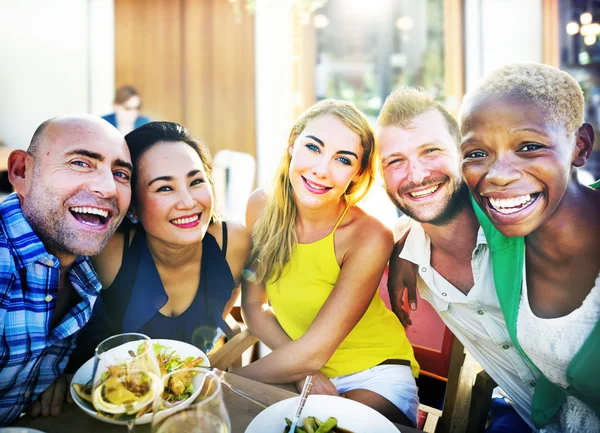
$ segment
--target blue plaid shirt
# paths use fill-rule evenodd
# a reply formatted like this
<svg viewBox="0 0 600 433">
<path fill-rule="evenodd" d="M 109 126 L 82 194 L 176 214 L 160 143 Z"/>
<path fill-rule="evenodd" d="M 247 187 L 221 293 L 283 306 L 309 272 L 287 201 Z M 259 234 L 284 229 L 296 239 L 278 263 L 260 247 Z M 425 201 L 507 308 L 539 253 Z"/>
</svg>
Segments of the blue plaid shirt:
<svg viewBox="0 0 600 433">
<path fill-rule="evenodd" d="M 40 393 L 50 386 L 63 371 L 74 348 L 77 333 L 89 319 L 101 285 L 88 257 L 78 257 L 69 270 L 68 279 L 82 299 L 63 318 L 57 327 L 50 329 L 51 316 L 55 308 L 59 285 L 60 267 L 58 259 L 47 252 L 44 246 L 24 217 L 16 194 L 11 194 L 0 206 L 0 425 L 8 424 L 20 415 L 24 408 L 36 400 Z"/>
</svg>

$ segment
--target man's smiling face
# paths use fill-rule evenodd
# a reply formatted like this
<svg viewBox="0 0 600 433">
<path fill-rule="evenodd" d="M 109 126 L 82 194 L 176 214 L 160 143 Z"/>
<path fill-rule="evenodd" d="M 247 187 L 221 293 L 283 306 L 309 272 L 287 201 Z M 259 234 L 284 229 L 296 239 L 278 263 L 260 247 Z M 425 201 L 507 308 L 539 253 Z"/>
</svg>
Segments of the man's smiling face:
<svg viewBox="0 0 600 433">
<path fill-rule="evenodd" d="M 460 154 L 456 142 L 450 133 L 446 119 L 436 110 L 432 109 L 414 118 L 409 127 L 405 128 L 390 125 L 377 127 L 377 144 L 379 148 L 382 170 L 388 196 L 403 213 L 420 222 L 438 225 L 445 225 L 457 216 L 463 204 L 463 200 L 454 200 L 466 190 L 460 174 Z"/>
<path fill-rule="evenodd" d="M 23 213 L 48 250 L 55 255 L 72 257 L 98 254 L 118 227 L 130 204 L 131 193 L 130 180 L 132 168 L 129 152 L 122 135 L 104 120 L 85 117 L 62 118 L 47 125 L 35 149 L 35 153 L 27 170 L 28 185 L 19 192 L 22 202 Z"/>
</svg>

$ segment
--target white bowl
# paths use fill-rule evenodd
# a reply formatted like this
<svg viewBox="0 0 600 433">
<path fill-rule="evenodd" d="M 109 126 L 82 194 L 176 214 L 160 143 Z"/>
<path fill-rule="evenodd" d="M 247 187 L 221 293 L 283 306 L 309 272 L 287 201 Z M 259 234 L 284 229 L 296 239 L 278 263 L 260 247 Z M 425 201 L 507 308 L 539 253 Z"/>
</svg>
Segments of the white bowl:
<svg viewBox="0 0 600 433">
<path fill-rule="evenodd" d="M 152 340 L 152 343 L 158 343 L 174 351 L 183 359 L 191 356 L 195 358 L 199 357 L 203 357 L 203 362 L 199 365 L 204 366 L 210 366 L 208 356 L 198 348 L 190 344 L 174 340 L 164 340 Z M 113 424 L 122 425 L 126 422 L 109 419 L 98 415 L 92 404 L 80 398 L 75 392 L 71 385 L 70 393 L 75 403 L 87 414 L 101 421 Z M 73 377 L 72 383 L 87 384 L 91 380 L 93 372 L 94 358 L 92 358 L 80 367 Z M 139 345 L 138 341 L 119 346 L 116 350 L 123 350 L 123 357 L 126 357 L 128 349 L 134 349 Z M 152 413 L 147 413 L 135 421 L 136 425 L 151 423 Z"/>
<path fill-rule="evenodd" d="M 398 428 L 380 413 L 361 403 L 346 398 L 326 395 L 310 395 L 307 400 L 298 425 L 302 426 L 303 417 L 314 416 L 325 422 L 328 417 L 336 417 L 339 426 L 355 433 L 398 433 Z M 293 397 L 279 402 L 270 406 L 256 416 L 246 429 L 244 433 L 282 433 L 286 425 L 285 417 L 292 419 L 299 401 L 299 397 Z"/>
</svg>

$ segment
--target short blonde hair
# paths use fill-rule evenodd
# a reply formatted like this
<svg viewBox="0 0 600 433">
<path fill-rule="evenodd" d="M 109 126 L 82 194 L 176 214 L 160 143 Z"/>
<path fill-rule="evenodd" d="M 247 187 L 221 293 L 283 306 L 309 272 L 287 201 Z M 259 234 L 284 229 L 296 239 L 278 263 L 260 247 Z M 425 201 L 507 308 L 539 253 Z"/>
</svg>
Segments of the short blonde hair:
<svg viewBox="0 0 600 433">
<path fill-rule="evenodd" d="M 555 67 L 539 63 L 517 63 L 504 66 L 483 77 L 475 88 L 466 94 L 463 104 L 463 109 L 467 103 L 475 104 L 489 97 L 500 98 L 515 98 L 522 101 L 533 103 L 546 114 L 549 123 L 565 127 L 567 134 L 571 135 L 579 129 L 584 122 L 584 98 L 582 90 L 577 81 L 569 74 Z M 461 113 L 461 131 L 463 127 L 463 113 Z"/>
<path fill-rule="evenodd" d="M 448 130 L 458 146 L 460 146 L 461 140 L 461 136 L 457 121 L 442 104 L 436 101 L 423 90 L 407 87 L 402 87 L 395 90 L 386 98 L 377 122 L 379 126 L 396 126 L 402 128 L 409 128 L 414 118 L 430 110 L 436 110 L 445 118 L 448 127 Z"/>
</svg>

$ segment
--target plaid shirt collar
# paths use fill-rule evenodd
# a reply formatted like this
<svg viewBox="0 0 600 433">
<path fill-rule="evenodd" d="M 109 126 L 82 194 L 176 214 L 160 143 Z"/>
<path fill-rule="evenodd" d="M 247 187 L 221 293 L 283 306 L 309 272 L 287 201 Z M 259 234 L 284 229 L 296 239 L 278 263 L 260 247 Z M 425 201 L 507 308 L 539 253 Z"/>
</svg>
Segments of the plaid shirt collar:
<svg viewBox="0 0 600 433">
<path fill-rule="evenodd" d="M 49 265 L 51 260 L 55 265 L 59 261 L 51 254 L 47 250 L 22 213 L 21 204 L 16 193 L 11 193 L 0 205 L 0 228 L 5 234 L 6 240 L 13 253 L 17 272 L 37 262 L 42 262 Z M 72 265 L 69 272 L 69 279 L 74 279 L 80 284 L 74 284 L 75 289 L 82 298 L 98 295 L 102 287 L 88 257 L 84 256 L 78 256 Z"/>
<path fill-rule="evenodd" d="M 18 271 L 48 255 L 46 248 L 23 215 L 19 198 L 16 193 L 11 193 L 0 205 L 0 213 L 1 217 L 0 221 L 2 231 L 5 233 L 6 240 L 10 248 L 14 253 L 15 261 L 15 265 Z"/>
</svg>

